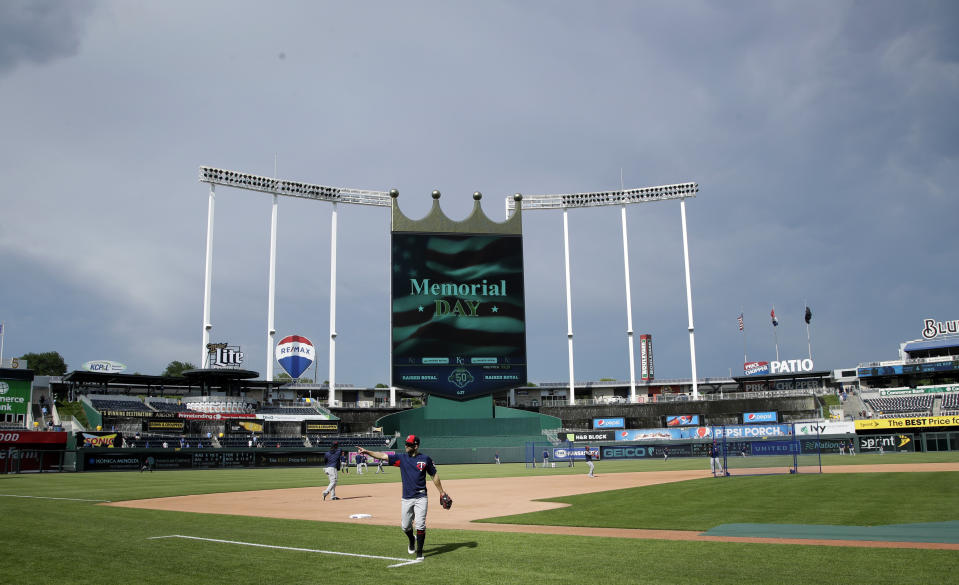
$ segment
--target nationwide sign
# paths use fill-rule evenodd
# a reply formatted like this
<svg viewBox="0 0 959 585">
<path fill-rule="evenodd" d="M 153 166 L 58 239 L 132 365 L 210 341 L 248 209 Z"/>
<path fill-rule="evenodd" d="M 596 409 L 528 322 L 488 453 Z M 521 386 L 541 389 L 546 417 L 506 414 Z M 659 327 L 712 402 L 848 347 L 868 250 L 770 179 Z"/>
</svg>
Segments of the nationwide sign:
<svg viewBox="0 0 959 585">
<path fill-rule="evenodd" d="M 898 418 L 878 419 L 856 420 L 855 425 L 856 430 L 888 429 L 894 429 L 932 427 L 959 426 L 959 416 L 952 415 L 948 416 L 914 417 Z"/>
</svg>

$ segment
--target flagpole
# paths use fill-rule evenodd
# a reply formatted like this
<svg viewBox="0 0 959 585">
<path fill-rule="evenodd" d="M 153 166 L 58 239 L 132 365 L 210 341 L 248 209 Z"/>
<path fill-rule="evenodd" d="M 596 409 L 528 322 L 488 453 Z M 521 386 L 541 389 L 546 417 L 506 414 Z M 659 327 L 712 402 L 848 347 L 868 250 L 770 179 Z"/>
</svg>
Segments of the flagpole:
<svg viewBox="0 0 959 585">
<path fill-rule="evenodd" d="M 740 324 L 740 328 L 743 335 L 744 355 L 744 364 L 748 362 L 746 347 L 746 337 L 743 318 L 744 312 L 741 306 Z"/>
<path fill-rule="evenodd" d="M 780 361 L 779 349 L 778 342 L 778 337 L 776 321 L 774 319 L 773 325 L 776 355 L 776 362 Z M 774 315 L 775 308 L 773 304 L 772 314 Z"/>
<path fill-rule="evenodd" d="M 0 367 L 2 367 L 3 355 L 3 344 L 5 333 L 5 323 L 0 322 Z"/>
</svg>

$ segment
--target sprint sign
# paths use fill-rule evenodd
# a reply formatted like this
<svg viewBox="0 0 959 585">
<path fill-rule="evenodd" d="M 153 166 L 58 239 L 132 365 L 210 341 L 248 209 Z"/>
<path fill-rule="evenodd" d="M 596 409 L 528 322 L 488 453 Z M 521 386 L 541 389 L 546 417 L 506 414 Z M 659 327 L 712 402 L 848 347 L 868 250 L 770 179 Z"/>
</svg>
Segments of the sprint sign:
<svg viewBox="0 0 959 585">
<path fill-rule="evenodd" d="M 276 350 L 277 360 L 281 366 L 293 379 L 297 379 L 314 362 L 314 347 L 310 340 L 305 337 L 296 335 L 292 335 L 284 338 L 278 343 Z"/>
</svg>

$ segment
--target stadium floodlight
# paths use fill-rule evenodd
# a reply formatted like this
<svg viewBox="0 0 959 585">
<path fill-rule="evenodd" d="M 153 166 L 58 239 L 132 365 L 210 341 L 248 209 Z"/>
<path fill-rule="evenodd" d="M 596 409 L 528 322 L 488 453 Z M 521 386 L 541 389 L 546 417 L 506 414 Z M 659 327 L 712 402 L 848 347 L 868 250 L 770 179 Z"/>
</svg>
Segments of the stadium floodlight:
<svg viewBox="0 0 959 585">
<path fill-rule="evenodd" d="M 695 197 L 699 189 L 698 184 L 693 182 L 622 190 L 564 194 L 530 195 L 523 194 L 523 211 L 534 209 L 562 209 L 582 207 L 610 206 L 678 199 L 682 200 L 688 197 Z M 516 204 L 513 197 L 509 195 L 506 199 L 506 206 L 507 216 L 510 216 L 515 209 Z"/>
<path fill-rule="evenodd" d="M 333 204 L 331 234 L 330 322 L 329 405 L 335 406 L 335 347 L 336 333 L 335 326 L 337 203 L 344 203 L 386 207 L 392 207 L 392 199 L 388 191 L 379 191 L 327 186 L 263 176 L 206 166 L 200 166 L 199 181 L 210 184 L 208 214 L 201 365 L 205 362 L 212 327 L 211 314 L 212 244 L 215 186 L 220 185 L 270 194 L 273 198 L 271 225 L 267 336 L 267 364 L 265 378 L 269 381 L 273 380 L 275 341 L 275 277 L 277 216 L 278 196 L 287 196 L 329 202 Z M 391 387 L 391 405 L 395 403 L 395 390 Z"/>
<path fill-rule="evenodd" d="M 255 175 L 211 167 L 201 166 L 199 180 L 208 183 L 273 194 L 317 200 L 387 207 L 391 207 L 392 201 L 387 191 L 366 190 L 319 185 Z"/>
<path fill-rule="evenodd" d="M 688 182 L 668 185 L 606 191 L 564 194 L 522 195 L 523 211 L 555 209 L 563 209 L 564 244 L 566 279 L 567 329 L 569 360 L 569 404 L 575 404 L 573 353 L 573 337 L 571 309 L 568 222 L 568 209 L 582 207 L 621 206 L 627 310 L 627 332 L 630 373 L 630 403 L 636 403 L 636 390 L 632 317 L 626 219 L 626 205 L 680 199 L 686 285 L 693 399 L 698 398 L 698 389 L 688 248 L 685 203 L 686 197 L 695 197 L 699 190 L 699 183 Z M 516 207 L 516 196 L 507 196 L 506 201 L 506 217 L 510 218 Z"/>
</svg>

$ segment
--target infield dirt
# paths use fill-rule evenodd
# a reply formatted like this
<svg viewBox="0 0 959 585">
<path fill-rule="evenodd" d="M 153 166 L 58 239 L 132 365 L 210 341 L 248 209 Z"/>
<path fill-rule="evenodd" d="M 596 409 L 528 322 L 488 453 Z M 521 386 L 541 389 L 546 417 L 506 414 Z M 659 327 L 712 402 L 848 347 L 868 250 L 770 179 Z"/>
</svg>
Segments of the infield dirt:
<svg viewBox="0 0 959 585">
<path fill-rule="evenodd" d="M 959 544 L 875 541 L 826 540 L 721 536 L 705 536 L 695 531 L 626 529 L 481 523 L 476 520 L 558 508 L 566 505 L 536 500 L 580 494 L 675 482 L 706 477 L 710 473 L 700 470 L 600 474 L 593 479 L 584 475 L 551 475 L 482 479 L 443 480 L 444 487 L 455 501 L 450 511 L 440 509 L 436 497 L 427 521 L 429 528 L 631 538 L 894 548 L 914 548 L 959 550 Z M 399 522 L 400 502 L 399 473 L 393 469 L 397 483 L 357 484 L 341 484 L 337 489 L 338 501 L 323 500 L 321 494 L 326 485 L 326 476 L 317 469 L 317 487 L 209 494 L 117 502 L 102 505 L 173 511 L 396 526 Z M 914 471 L 959 471 L 959 463 L 934 464 L 823 466 L 823 473 L 905 472 Z M 350 519 L 352 514 L 369 514 L 368 518 Z M 435 496 L 435 488 L 428 482 L 431 493 Z"/>
</svg>

